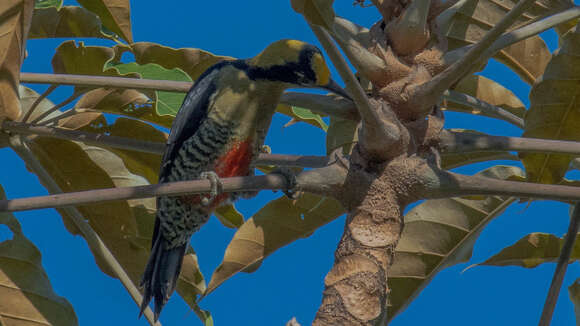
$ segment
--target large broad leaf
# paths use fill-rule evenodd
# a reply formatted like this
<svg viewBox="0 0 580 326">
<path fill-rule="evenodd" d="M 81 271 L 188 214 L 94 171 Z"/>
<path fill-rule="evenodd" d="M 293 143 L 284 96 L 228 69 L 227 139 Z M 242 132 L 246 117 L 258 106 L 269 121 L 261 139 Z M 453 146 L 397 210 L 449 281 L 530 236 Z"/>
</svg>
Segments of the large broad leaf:
<svg viewBox="0 0 580 326">
<path fill-rule="evenodd" d="M 130 160 L 123 161 L 120 155 L 129 155 L 130 151 L 119 151 L 119 156 L 107 149 L 64 140 L 44 137 L 37 137 L 30 142 L 33 152 L 43 166 L 63 191 L 68 192 L 104 188 L 144 185 L 151 184 L 147 179 L 132 172 L 147 170 L 146 164 L 147 160 L 135 156 Z M 135 284 L 138 284 L 149 256 L 155 215 L 155 200 L 150 198 L 85 205 L 77 208 L 111 251 Z M 129 122 L 121 120 L 119 125 L 114 124 L 109 127 L 102 115 L 92 113 L 87 117 L 72 118 L 60 121 L 62 127 L 87 131 L 104 130 L 111 129 L 115 135 L 123 135 L 118 129 L 131 129 L 122 131 L 131 134 L 136 138 L 140 138 L 144 128 L 153 135 L 165 137 L 161 132 L 149 126 L 153 131 L 138 125 L 143 123 L 136 120 Z M 198 309 L 195 300 L 196 295 L 205 291 L 205 282 L 198 268 L 195 254 L 190 247 L 185 258 L 178 286 L 178 291 L 193 309 Z M 67 229 L 74 234 L 81 234 L 65 211 L 59 210 Z M 96 262 L 104 272 L 114 277 L 106 262 L 101 260 L 100 255 L 95 254 Z M 42 108 L 53 106 L 47 105 L 36 109 L 42 112 Z M 29 95 L 27 104 L 34 100 Z M 25 111 L 29 108 L 23 103 Z"/>
<path fill-rule="evenodd" d="M 77 317 L 70 303 L 65 299 L 57 295 L 52 288 L 50 282 L 41 262 L 41 253 L 33 243 L 23 234 L 20 224 L 11 213 L 0 213 L 0 227 L 5 226 L 11 230 L 11 239 L 0 238 L 0 299 L 0 324 L 7 326 L 70 325 L 78 325 Z M 3 188 L 0 186 L 0 199 L 6 199 Z"/>
<path fill-rule="evenodd" d="M 36 9 L 33 14 L 32 23 L 28 37 L 31 39 L 40 38 L 60 38 L 81 37 L 86 38 L 90 37 L 103 38 L 107 36 L 101 32 L 102 27 L 100 19 L 93 13 L 81 7 L 75 6 L 66 6 L 59 9 L 53 7 L 49 7 L 45 9 Z"/>
<path fill-rule="evenodd" d="M 336 200 L 306 193 L 295 202 L 285 197 L 274 200 L 267 204 L 251 218 L 246 221 L 235 234 L 227 248 L 222 262 L 215 271 L 208 286 L 207 293 L 213 291 L 221 284 L 235 274 L 242 271 L 247 272 L 252 272 L 260 265 L 264 258 L 280 248 L 294 241 L 312 234 L 315 230 L 333 220 L 344 213 L 344 209 Z"/>
<path fill-rule="evenodd" d="M 7 118 L 15 121 L 20 115 L 21 111 L 18 95 L 18 89 L 20 73 L 20 67 L 24 57 L 26 40 L 31 21 L 34 5 L 34 0 L 4 0 L 0 2 L 0 111 L 0 120 Z"/>
<path fill-rule="evenodd" d="M 323 26 L 331 30 L 334 22 L 335 15 L 332 7 L 334 0 L 291 0 L 291 4 L 293 9 L 298 13 L 304 15 L 306 19 L 310 22 L 314 24 Z"/>
<path fill-rule="evenodd" d="M 112 69 L 106 69 L 108 63 L 112 61 L 115 57 L 115 52 L 113 48 L 98 46 L 85 46 L 83 42 L 75 43 L 75 41 L 64 41 L 56 50 L 56 52 L 52 59 L 52 65 L 55 73 L 66 74 L 93 75 L 99 76 L 128 77 L 139 77 L 139 75 L 133 73 L 123 74 L 116 70 Z M 87 87 L 75 86 L 75 92 L 86 91 Z"/>
<path fill-rule="evenodd" d="M 155 107 L 148 97 L 140 91 L 129 89 L 98 88 L 90 91 L 83 95 L 75 105 L 76 109 L 91 110 L 126 116 L 154 123 L 170 129 L 173 119 L 173 115 L 161 115 L 157 114 Z"/>
<path fill-rule="evenodd" d="M 211 66 L 223 60 L 234 60 L 234 58 L 225 56 L 218 56 L 203 50 L 191 48 L 183 48 L 177 49 L 164 46 L 155 43 L 145 42 L 138 42 L 131 45 L 131 51 L 134 55 L 137 63 L 142 65 L 150 63 L 157 64 L 167 69 L 179 68 L 189 75 L 192 80 L 196 80 L 201 74 Z"/>
<path fill-rule="evenodd" d="M 580 55 L 580 31 L 576 29 L 564 36 L 561 48 L 555 53 L 547 67 L 543 76 L 533 87 L 530 94 L 531 106 L 525 118 L 525 128 L 524 137 L 580 141 L 580 103 L 578 96 L 580 89 Z M 572 157 L 568 155 L 549 155 L 528 153 L 521 155 L 527 173 L 528 179 L 534 182 L 549 183 L 556 183 L 563 179 Z"/>
<path fill-rule="evenodd" d="M 517 116 L 523 118 L 526 111 L 525 105 L 521 101 L 515 94 L 500 84 L 492 80 L 482 76 L 476 75 L 469 75 L 461 80 L 457 85 L 454 90 L 471 96 L 479 99 L 494 106 L 500 107 Z M 459 103 L 456 101 L 448 100 L 443 109 L 474 114 L 478 114 L 495 117 L 470 106 Z"/>
<path fill-rule="evenodd" d="M 491 28 L 497 24 L 518 1 L 514 0 L 503 1 L 500 6 L 495 0 L 468 0 L 455 14 L 452 18 L 446 35 L 448 39 L 448 49 L 451 50 L 478 42 Z M 542 74 L 545 67 L 550 58 L 550 53 L 542 39 L 538 36 L 534 36 L 505 48 L 494 57 L 509 67 L 525 81 L 531 84 Z M 514 23 L 513 28 L 519 27 L 573 6 L 572 0 L 538 0 Z"/>
<path fill-rule="evenodd" d="M 130 15 L 130 5 L 129 0 L 78 0 L 78 3 L 85 8 L 99 16 L 104 26 L 129 43 L 133 43 Z"/>
<path fill-rule="evenodd" d="M 127 74 L 136 73 L 143 78 L 148 79 L 166 80 L 185 81 L 191 82 L 192 80 L 188 75 L 179 68 L 167 69 L 157 64 L 150 63 L 142 65 L 132 62 L 132 63 L 108 65 L 109 69 L 106 71 L 115 71 L 121 74 Z M 155 103 L 157 115 L 171 115 L 175 116 L 182 104 L 185 94 L 181 93 L 162 91 L 156 91 L 154 92 L 156 99 Z"/>
<path fill-rule="evenodd" d="M 456 264 L 468 261 L 471 256 L 474 244 L 483 228 L 493 219 L 501 214 L 515 199 L 506 197 L 490 196 L 478 200 L 474 199 L 456 198 L 433 200 L 428 200 L 414 208 L 405 215 L 405 226 L 400 240 L 395 250 L 394 262 L 388 273 L 388 284 L 390 289 L 389 302 L 389 318 L 391 319 L 408 305 L 432 279 L 442 269 Z M 507 179 L 513 176 L 521 176 L 522 172 L 518 167 L 496 166 L 478 173 L 481 176 L 503 179 Z"/>
<path fill-rule="evenodd" d="M 552 262 L 556 262 L 560 254 L 564 239 L 552 234 L 542 233 L 532 233 L 525 236 L 512 245 L 503 249 L 498 253 L 494 255 L 485 261 L 474 266 L 486 265 L 495 266 L 518 266 L 528 268 L 533 268 L 543 263 Z M 572 261 L 580 259 L 580 243 L 578 235 L 571 253 L 570 261 Z"/>
<path fill-rule="evenodd" d="M 570 298 L 574 305 L 574 309 L 576 320 L 576 326 L 580 326 L 580 279 L 577 279 L 573 284 L 568 287 L 569 294 Z"/>
</svg>

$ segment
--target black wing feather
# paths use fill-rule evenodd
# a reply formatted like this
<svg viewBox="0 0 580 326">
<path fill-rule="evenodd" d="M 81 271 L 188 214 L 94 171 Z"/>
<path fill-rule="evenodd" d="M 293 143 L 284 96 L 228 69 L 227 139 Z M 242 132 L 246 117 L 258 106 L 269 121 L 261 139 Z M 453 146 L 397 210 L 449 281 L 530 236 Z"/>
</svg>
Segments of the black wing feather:
<svg viewBox="0 0 580 326">
<path fill-rule="evenodd" d="M 164 182 L 171 169 L 172 163 L 183 143 L 196 133 L 204 119 L 207 117 L 210 97 L 217 90 L 217 78 L 221 69 L 219 68 L 232 63 L 227 61 L 223 61 L 211 67 L 202 74 L 197 80 L 187 94 L 173 122 L 171 130 L 166 146 L 166 149 L 162 161 L 159 177 L 160 182 Z"/>
</svg>

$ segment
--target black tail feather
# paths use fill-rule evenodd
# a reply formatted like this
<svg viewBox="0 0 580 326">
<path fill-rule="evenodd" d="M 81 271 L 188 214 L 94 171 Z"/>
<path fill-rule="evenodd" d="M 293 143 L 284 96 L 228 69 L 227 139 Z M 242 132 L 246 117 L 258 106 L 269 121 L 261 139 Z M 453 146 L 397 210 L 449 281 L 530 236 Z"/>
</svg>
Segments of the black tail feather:
<svg viewBox="0 0 580 326">
<path fill-rule="evenodd" d="M 181 268 L 187 245 L 187 243 L 170 249 L 165 249 L 165 240 L 160 233 L 156 232 L 156 237 L 151 252 L 149 260 L 142 278 L 140 286 L 144 289 L 143 299 L 139 316 L 140 317 L 153 298 L 155 302 L 154 317 L 156 322 L 164 306 L 175 289 Z"/>
</svg>

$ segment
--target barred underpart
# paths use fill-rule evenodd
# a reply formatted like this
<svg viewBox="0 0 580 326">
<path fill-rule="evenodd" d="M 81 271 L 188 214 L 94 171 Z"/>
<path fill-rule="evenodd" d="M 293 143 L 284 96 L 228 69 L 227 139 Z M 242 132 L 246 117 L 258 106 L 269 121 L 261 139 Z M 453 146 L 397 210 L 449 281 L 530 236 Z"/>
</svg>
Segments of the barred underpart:
<svg viewBox="0 0 580 326">
<path fill-rule="evenodd" d="M 224 151 L 232 135 L 233 125 L 221 123 L 209 118 L 200 126 L 197 132 L 183 143 L 172 163 L 170 170 L 164 182 L 169 182 L 199 179 L 201 173 L 210 170 L 214 162 Z M 183 202 L 180 197 L 158 197 L 157 204 L 157 214 L 160 221 L 160 230 L 166 240 L 167 250 L 188 242 L 191 235 L 207 222 L 209 216 L 202 206 Z"/>
</svg>

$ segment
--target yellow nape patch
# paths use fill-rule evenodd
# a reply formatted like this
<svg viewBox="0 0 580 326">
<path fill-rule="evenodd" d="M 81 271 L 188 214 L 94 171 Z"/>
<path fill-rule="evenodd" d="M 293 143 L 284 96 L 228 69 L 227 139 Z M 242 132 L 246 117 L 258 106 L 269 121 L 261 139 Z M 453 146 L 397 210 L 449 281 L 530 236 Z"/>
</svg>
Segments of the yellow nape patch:
<svg viewBox="0 0 580 326">
<path fill-rule="evenodd" d="M 261 67 L 266 68 L 276 65 L 283 65 L 289 62 L 298 62 L 301 50 L 307 45 L 303 41 L 285 39 L 274 42 L 267 47 L 259 54 L 251 60 L 251 64 Z"/>
<path fill-rule="evenodd" d="M 316 84 L 322 86 L 326 85 L 329 83 L 330 79 L 330 72 L 328 67 L 325 62 L 324 58 L 319 54 L 315 54 L 312 61 L 312 67 L 316 75 L 317 81 L 316 79 Z"/>
</svg>

